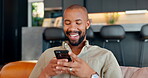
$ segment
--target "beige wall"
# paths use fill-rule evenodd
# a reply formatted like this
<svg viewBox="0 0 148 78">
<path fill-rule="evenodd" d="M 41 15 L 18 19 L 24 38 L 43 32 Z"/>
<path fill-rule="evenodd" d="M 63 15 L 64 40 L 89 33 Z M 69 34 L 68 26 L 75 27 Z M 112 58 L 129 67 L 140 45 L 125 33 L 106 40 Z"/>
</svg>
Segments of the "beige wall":
<svg viewBox="0 0 148 78">
<path fill-rule="evenodd" d="M 142 14 L 125 14 L 125 12 L 118 12 L 119 17 L 118 18 L 117 22 L 114 24 L 130 24 L 135 23 L 133 24 L 138 23 L 148 23 L 148 13 Z M 90 16 L 88 17 L 92 20 L 92 24 L 100 24 L 104 25 L 107 24 L 106 21 L 106 16 L 105 18 L 106 13 L 92 13 L 88 15 Z"/>
</svg>

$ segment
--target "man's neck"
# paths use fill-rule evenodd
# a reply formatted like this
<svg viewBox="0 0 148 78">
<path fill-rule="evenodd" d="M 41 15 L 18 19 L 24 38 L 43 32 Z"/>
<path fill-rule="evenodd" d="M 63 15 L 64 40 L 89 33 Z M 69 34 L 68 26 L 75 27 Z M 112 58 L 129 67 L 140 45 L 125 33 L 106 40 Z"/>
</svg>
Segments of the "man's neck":
<svg viewBox="0 0 148 78">
<path fill-rule="evenodd" d="M 73 53 L 77 55 L 81 52 L 82 48 L 85 46 L 85 42 L 87 41 L 83 41 L 83 42 L 78 45 L 79 46 L 74 46 L 70 45 L 70 47 Z"/>
</svg>

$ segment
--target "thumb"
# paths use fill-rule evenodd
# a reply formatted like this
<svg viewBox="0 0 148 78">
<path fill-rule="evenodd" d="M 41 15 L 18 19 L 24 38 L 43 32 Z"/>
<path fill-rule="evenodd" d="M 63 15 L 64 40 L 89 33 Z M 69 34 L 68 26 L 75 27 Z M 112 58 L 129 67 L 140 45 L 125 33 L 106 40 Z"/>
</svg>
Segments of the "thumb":
<svg viewBox="0 0 148 78">
<path fill-rule="evenodd" d="M 80 60 L 77 56 L 77 55 L 72 52 L 67 53 L 70 55 L 73 61 L 75 61 L 79 62 Z"/>
</svg>

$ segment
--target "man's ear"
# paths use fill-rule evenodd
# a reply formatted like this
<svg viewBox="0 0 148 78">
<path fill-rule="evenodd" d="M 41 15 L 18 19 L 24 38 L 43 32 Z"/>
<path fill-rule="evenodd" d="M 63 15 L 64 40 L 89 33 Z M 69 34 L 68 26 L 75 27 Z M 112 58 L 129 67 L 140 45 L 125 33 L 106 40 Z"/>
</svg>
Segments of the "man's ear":
<svg viewBox="0 0 148 78">
<path fill-rule="evenodd" d="M 89 29 L 91 22 L 89 18 L 87 21 L 87 27 L 85 28 Z"/>
</svg>

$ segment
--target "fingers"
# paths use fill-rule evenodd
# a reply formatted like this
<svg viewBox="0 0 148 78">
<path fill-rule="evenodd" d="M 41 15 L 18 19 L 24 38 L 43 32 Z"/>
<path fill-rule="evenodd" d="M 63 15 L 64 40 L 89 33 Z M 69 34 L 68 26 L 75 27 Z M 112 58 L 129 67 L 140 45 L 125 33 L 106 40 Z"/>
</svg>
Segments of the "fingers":
<svg viewBox="0 0 148 78">
<path fill-rule="evenodd" d="M 54 58 L 50 60 L 52 61 L 49 62 L 49 66 L 52 68 L 55 68 L 60 65 L 62 64 L 56 64 L 60 62 L 60 63 L 64 63 L 68 62 L 68 59 L 58 59 Z"/>
<path fill-rule="evenodd" d="M 58 74 L 62 74 L 64 72 L 62 71 L 57 71 L 54 73 Z"/>
<path fill-rule="evenodd" d="M 54 72 L 55 74 L 56 75 L 61 74 L 65 72 L 63 71 L 60 69 L 59 69 L 57 64 L 52 64 L 51 66 L 53 74 Z"/>
<path fill-rule="evenodd" d="M 81 62 L 80 61 L 80 59 L 72 52 L 67 53 L 72 57 L 73 61 Z"/>
<path fill-rule="evenodd" d="M 68 62 L 68 59 L 58 59 L 57 63 L 60 62 Z"/>
<path fill-rule="evenodd" d="M 52 60 L 48 63 L 57 64 L 58 60 L 60 62 L 68 62 L 68 59 L 57 59 L 55 56 L 53 59 L 50 59 Z"/>
<path fill-rule="evenodd" d="M 49 63 L 56 64 L 57 62 L 57 60 L 55 56 L 53 59 L 51 59 Z"/>
<path fill-rule="evenodd" d="M 66 67 L 61 67 L 59 66 L 55 68 L 58 70 L 60 70 L 66 73 L 73 73 L 78 71 L 78 68 Z"/>
<path fill-rule="evenodd" d="M 72 62 L 68 62 L 68 59 L 55 59 L 57 62 L 56 64 L 57 64 L 56 66 L 53 65 L 52 67 L 55 67 L 55 71 L 57 74 L 61 74 L 61 73 L 70 73 L 70 74 L 73 74 L 78 71 L 80 67 L 80 64 L 81 64 L 81 59 L 77 57 L 77 55 L 74 54 L 75 53 L 69 52 L 69 54 L 71 57 L 73 61 Z M 54 59 L 53 59 L 54 60 Z M 72 69 L 72 70 L 71 70 Z"/>
<path fill-rule="evenodd" d="M 56 70 L 59 70 L 63 72 L 68 73 L 68 68 L 66 67 L 58 66 L 57 65 Z"/>
<path fill-rule="evenodd" d="M 51 68 L 56 68 L 57 64 L 51 64 Z"/>
<path fill-rule="evenodd" d="M 65 67 L 75 67 L 75 63 L 74 65 L 73 62 L 57 62 L 58 65 Z"/>
<path fill-rule="evenodd" d="M 69 73 L 77 72 L 78 70 L 78 68 L 74 68 L 70 67 L 72 68 L 68 68 Z"/>
<path fill-rule="evenodd" d="M 69 67 L 75 67 L 76 68 L 80 66 L 77 64 L 81 64 L 81 59 L 77 57 L 74 53 L 70 52 L 69 51 L 69 55 L 73 58 L 73 61 L 72 62 L 68 62 L 68 60 L 67 59 L 59 60 L 58 59 L 57 64 L 62 66 Z"/>
<path fill-rule="evenodd" d="M 65 73 L 67 73 L 67 70 L 64 68 L 62 68 L 63 66 L 59 64 L 56 64 L 55 68 L 55 72 L 58 74 Z M 68 62 L 68 59 L 59 59 L 58 58 L 57 63 L 60 62 Z"/>
<path fill-rule="evenodd" d="M 63 71 L 57 67 L 60 67 L 62 65 L 58 65 L 57 62 L 68 62 L 68 60 L 66 59 L 58 59 L 54 57 L 55 58 L 52 58 L 47 66 L 43 69 L 44 73 L 46 73 L 50 76 L 53 76 L 58 75 L 64 73 L 66 72 L 64 71 Z"/>
</svg>

